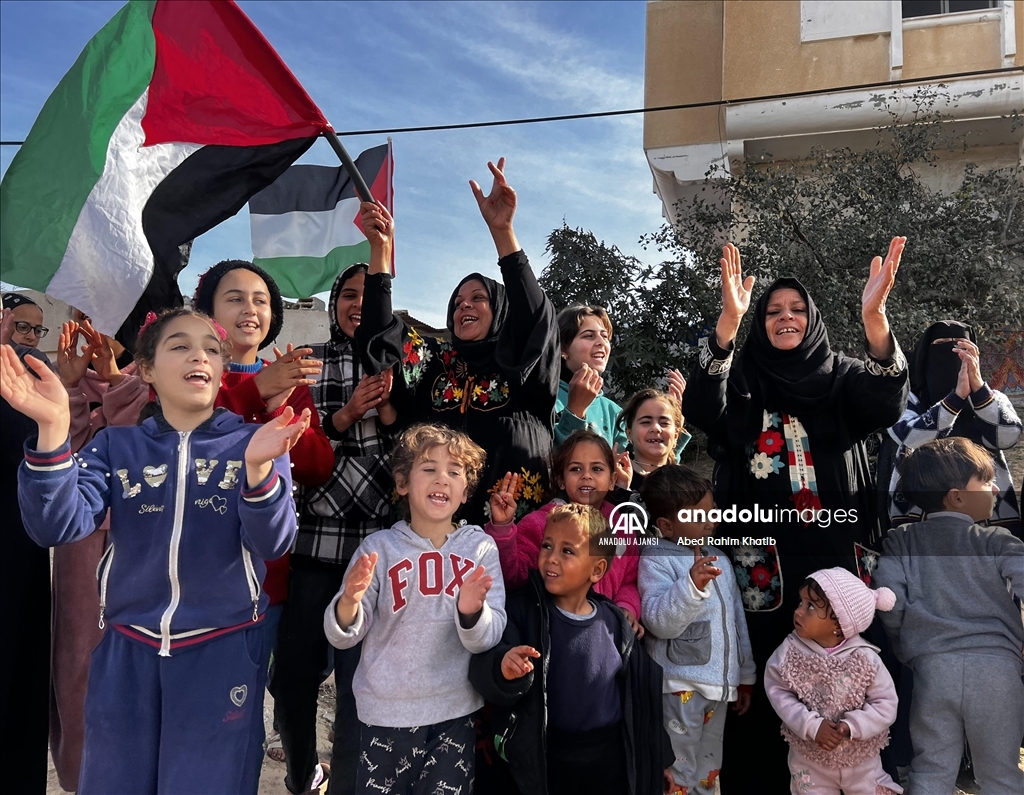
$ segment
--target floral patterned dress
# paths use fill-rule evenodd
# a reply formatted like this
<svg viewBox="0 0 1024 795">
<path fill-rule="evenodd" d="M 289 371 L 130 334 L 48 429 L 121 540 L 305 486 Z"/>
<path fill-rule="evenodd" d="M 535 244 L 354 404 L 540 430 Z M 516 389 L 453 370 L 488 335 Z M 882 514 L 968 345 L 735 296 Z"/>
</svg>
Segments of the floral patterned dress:
<svg viewBox="0 0 1024 795">
<path fill-rule="evenodd" d="M 554 310 L 535 277 L 523 251 L 499 260 L 508 301 L 506 317 L 497 331 L 493 355 L 481 357 L 477 351 L 474 367 L 460 351 L 459 339 L 423 335 L 392 313 L 390 275 L 368 275 L 365 282 L 362 319 L 356 337 L 367 372 L 376 373 L 398 364 L 392 388 L 392 402 L 398 414 L 398 424 L 403 427 L 419 422 L 439 423 L 463 431 L 487 451 L 487 461 L 479 486 L 456 517 L 481 526 L 489 519 L 489 494 L 506 472 L 519 473 L 516 520 L 541 506 L 550 498 L 549 467 L 555 401 L 559 377 L 559 352 Z"/>
</svg>

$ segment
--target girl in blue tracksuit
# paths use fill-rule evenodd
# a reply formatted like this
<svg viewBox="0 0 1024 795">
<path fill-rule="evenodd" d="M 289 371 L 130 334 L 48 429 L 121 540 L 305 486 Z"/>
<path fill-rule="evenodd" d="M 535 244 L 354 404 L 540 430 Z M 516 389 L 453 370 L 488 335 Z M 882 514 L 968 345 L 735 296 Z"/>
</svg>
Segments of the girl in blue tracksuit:
<svg viewBox="0 0 1024 795">
<path fill-rule="evenodd" d="M 266 425 L 246 425 L 240 417 L 214 406 L 224 365 L 223 332 L 204 315 L 178 308 L 143 326 L 135 353 L 140 372 L 159 397 L 159 411 L 137 427 L 107 427 L 76 455 L 70 453 L 68 398 L 56 374 L 32 361 L 27 371 L 9 345 L 0 348 L 0 392 L 11 405 L 38 423 L 39 436 L 26 442 L 26 457 L 19 471 L 19 500 L 26 531 L 41 547 L 70 543 L 92 534 L 110 508 L 110 544 L 98 570 L 102 624 L 111 626 L 92 656 L 86 705 L 86 733 L 79 794 L 238 793 L 253 785 L 245 777 L 253 735 L 262 728 L 265 667 L 259 665 L 265 634 L 260 630 L 268 598 L 260 591 L 267 561 L 288 551 L 297 531 L 287 452 L 309 424 L 309 410 L 296 419 L 291 409 Z"/>
</svg>

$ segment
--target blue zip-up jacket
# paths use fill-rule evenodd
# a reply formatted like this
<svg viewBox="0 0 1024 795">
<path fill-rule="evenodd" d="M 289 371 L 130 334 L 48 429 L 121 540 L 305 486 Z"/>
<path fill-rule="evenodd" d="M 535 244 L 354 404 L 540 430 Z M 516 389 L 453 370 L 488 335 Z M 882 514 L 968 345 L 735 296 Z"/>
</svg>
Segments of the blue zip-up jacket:
<svg viewBox="0 0 1024 795">
<path fill-rule="evenodd" d="M 34 451 L 35 437 L 26 441 L 26 458 L 19 470 L 19 501 L 27 534 L 42 547 L 71 543 L 92 534 L 110 508 L 111 541 L 98 570 L 102 622 L 129 626 L 160 644 L 160 656 L 169 656 L 172 643 L 190 644 L 210 630 L 234 627 L 258 620 L 269 602 L 261 590 L 266 560 L 277 559 L 291 548 L 297 529 L 288 455 L 278 458 L 269 477 L 252 489 L 246 487 L 244 453 L 251 437 L 259 428 L 220 408 L 210 419 L 191 432 L 176 432 L 159 414 L 138 426 L 105 428 L 75 456 L 67 445 L 48 453 Z"/>
<path fill-rule="evenodd" d="M 712 701 L 736 701 L 739 685 L 753 685 L 756 680 L 756 671 L 751 649 L 741 595 L 726 554 L 717 548 L 679 545 L 661 537 L 656 547 L 643 547 L 638 570 L 638 585 L 642 607 L 642 622 L 647 631 L 644 641 L 651 656 L 664 670 L 665 693 L 694 689 Z M 717 556 L 722 573 L 702 591 L 696 588 L 689 573 L 695 559 L 695 553 Z"/>
</svg>

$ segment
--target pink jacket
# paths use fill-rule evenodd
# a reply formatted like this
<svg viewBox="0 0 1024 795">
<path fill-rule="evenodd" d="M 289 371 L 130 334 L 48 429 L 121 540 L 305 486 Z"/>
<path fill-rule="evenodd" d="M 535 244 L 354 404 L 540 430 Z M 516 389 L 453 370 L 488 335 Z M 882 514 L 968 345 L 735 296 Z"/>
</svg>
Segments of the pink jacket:
<svg viewBox="0 0 1024 795">
<path fill-rule="evenodd" d="M 898 699 L 893 681 L 878 655 L 878 649 L 857 635 L 833 649 L 826 649 L 813 642 L 800 639 L 794 631 L 787 637 L 767 662 L 764 679 L 767 695 L 783 724 L 783 733 L 790 745 L 799 750 L 809 759 L 829 768 L 850 768 L 876 755 L 888 743 L 888 727 L 895 721 Z M 844 722 L 850 727 L 851 739 L 843 741 L 834 751 L 826 751 L 813 739 L 825 719 Z"/>
<path fill-rule="evenodd" d="M 488 522 L 483 529 L 494 539 L 498 548 L 504 582 L 507 592 L 522 586 L 527 582 L 528 572 L 537 569 L 539 556 L 547 514 L 558 505 L 565 503 L 561 500 L 554 500 L 525 516 L 517 523 L 498 525 Z M 619 547 L 625 550 L 624 554 L 615 556 L 606 574 L 593 588 L 596 592 L 611 599 L 622 608 L 631 612 L 638 621 L 641 614 L 640 597 L 637 584 L 639 555 L 636 547 Z M 614 506 L 606 500 L 601 507 L 602 514 L 607 518 Z"/>
<path fill-rule="evenodd" d="M 72 451 L 77 451 L 104 427 L 132 425 L 136 424 L 140 412 L 148 401 L 148 386 L 135 376 L 136 366 L 133 361 L 122 372 L 126 376 L 116 387 L 111 387 L 92 370 L 87 370 L 77 388 L 68 390 L 71 419 L 70 433 Z M 91 404 L 101 404 L 95 408 L 90 408 Z"/>
</svg>

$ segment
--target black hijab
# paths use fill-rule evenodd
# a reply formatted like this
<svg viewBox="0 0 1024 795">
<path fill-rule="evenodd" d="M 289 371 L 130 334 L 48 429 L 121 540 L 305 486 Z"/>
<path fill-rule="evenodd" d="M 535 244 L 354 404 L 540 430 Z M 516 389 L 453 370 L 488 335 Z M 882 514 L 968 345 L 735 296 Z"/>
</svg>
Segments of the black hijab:
<svg viewBox="0 0 1024 795">
<path fill-rule="evenodd" d="M 955 342 L 934 344 L 935 340 L 944 338 L 965 339 L 977 344 L 976 333 L 971 326 L 957 321 L 945 320 L 933 323 L 925 330 L 915 346 L 909 369 L 911 390 L 920 402 L 920 409 L 925 412 L 955 389 L 962 361 L 954 351 Z M 953 436 L 964 437 L 981 444 L 983 436 L 971 403 L 967 401 L 957 417 L 953 429 Z"/>
<path fill-rule="evenodd" d="M 338 298 L 346 282 L 359 273 L 367 274 L 369 266 L 365 263 L 356 263 L 344 270 L 336 279 L 332 286 L 327 308 L 330 324 L 330 337 L 332 343 L 339 344 L 352 340 L 342 331 L 337 318 L 337 304 Z"/>
<path fill-rule="evenodd" d="M 823 413 L 838 396 L 841 379 L 851 365 L 851 361 L 831 350 L 826 327 L 813 301 L 800 281 L 792 277 L 782 277 L 773 282 L 760 297 L 756 305 L 748 337 L 737 356 L 729 377 L 730 404 L 729 409 L 729 435 L 732 443 L 744 445 L 753 441 L 762 432 L 763 410 L 779 411 L 798 416 L 809 432 L 818 441 L 832 439 L 834 424 Z M 807 323 L 804 337 L 794 350 L 781 350 L 772 345 L 765 327 L 767 305 L 775 291 L 786 288 L 797 290 L 807 305 Z"/>
<path fill-rule="evenodd" d="M 504 286 L 496 281 L 478 273 L 471 273 L 461 280 L 450 297 L 447 310 L 447 327 L 452 336 L 452 343 L 461 358 L 474 370 L 481 370 L 494 366 L 498 357 L 498 349 L 508 314 L 508 303 Z M 488 294 L 493 317 L 488 333 L 483 339 L 474 341 L 465 341 L 458 338 L 454 330 L 454 314 L 456 307 L 456 298 L 461 287 L 470 280 L 478 280 L 483 284 Z"/>
</svg>

